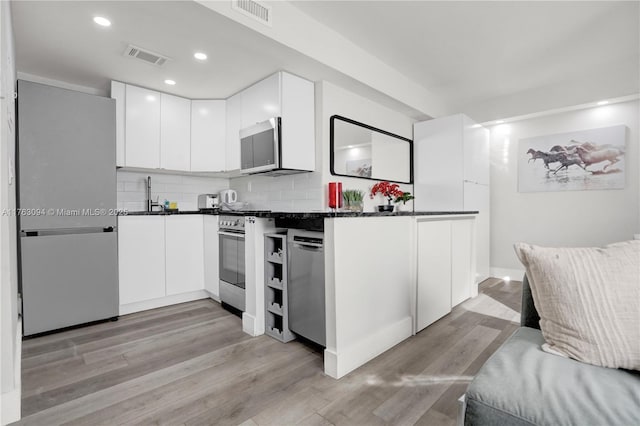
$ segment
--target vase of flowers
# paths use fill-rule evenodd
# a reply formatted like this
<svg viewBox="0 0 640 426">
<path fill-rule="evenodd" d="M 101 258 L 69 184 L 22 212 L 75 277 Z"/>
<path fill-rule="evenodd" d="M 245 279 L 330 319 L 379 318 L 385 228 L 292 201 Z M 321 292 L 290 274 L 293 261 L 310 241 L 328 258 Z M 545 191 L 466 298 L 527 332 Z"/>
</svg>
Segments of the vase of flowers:
<svg viewBox="0 0 640 426">
<path fill-rule="evenodd" d="M 363 212 L 363 202 L 365 191 L 357 190 L 345 189 L 342 194 L 344 203 L 343 204 L 343 209 L 347 211 L 354 212 Z"/>
<path fill-rule="evenodd" d="M 415 197 L 409 192 L 403 192 L 402 195 L 396 197 L 394 202 L 398 204 L 398 210 L 401 211 L 408 211 L 408 206 L 405 204 L 409 201 L 413 200 Z"/>
<path fill-rule="evenodd" d="M 399 188 L 399 184 L 392 184 L 387 181 L 377 182 L 371 189 L 370 196 L 372 200 L 376 195 L 380 194 L 387 198 L 388 204 L 378 205 L 378 212 L 393 212 L 395 206 L 391 204 L 394 199 L 402 196 L 403 192 Z"/>
</svg>

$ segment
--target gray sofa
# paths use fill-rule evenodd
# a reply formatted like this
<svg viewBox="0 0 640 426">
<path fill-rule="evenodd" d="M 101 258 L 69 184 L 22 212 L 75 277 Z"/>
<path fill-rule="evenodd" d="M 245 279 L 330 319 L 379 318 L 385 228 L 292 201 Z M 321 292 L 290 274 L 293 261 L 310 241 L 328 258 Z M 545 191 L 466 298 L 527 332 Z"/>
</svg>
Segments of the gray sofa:
<svg viewBox="0 0 640 426">
<path fill-rule="evenodd" d="M 539 328 L 539 316 L 534 306 L 528 281 L 525 275 L 523 282 L 521 326 L 483 366 L 470 384 L 465 395 L 464 425 L 479 425 L 640 425 L 640 372 L 599 367 L 543 352 L 540 346 L 545 342 Z"/>
</svg>

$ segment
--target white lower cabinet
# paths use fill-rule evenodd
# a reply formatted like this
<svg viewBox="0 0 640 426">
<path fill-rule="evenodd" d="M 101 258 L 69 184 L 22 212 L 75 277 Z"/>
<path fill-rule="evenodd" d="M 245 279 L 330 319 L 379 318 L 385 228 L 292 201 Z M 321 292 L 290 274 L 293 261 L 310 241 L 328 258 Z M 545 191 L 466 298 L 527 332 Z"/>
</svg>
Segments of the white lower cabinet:
<svg viewBox="0 0 640 426">
<path fill-rule="evenodd" d="M 475 223 L 473 218 L 461 218 L 449 220 L 417 219 L 417 284 L 416 307 L 416 333 L 449 313 L 454 306 L 475 295 L 474 286 L 474 270 L 475 266 L 473 245 L 474 241 Z"/>
<path fill-rule="evenodd" d="M 417 309 L 416 332 L 421 330 L 445 315 L 451 311 L 451 221 L 417 221 Z"/>
<path fill-rule="evenodd" d="M 204 286 L 214 299 L 219 300 L 219 254 L 218 229 L 218 216 L 205 215 L 203 218 L 204 220 L 204 279 Z"/>
<path fill-rule="evenodd" d="M 174 215 L 165 217 L 166 288 L 166 295 L 172 295 L 204 289 L 204 251 L 203 228 L 203 215 Z"/>
<path fill-rule="evenodd" d="M 128 304 L 158 298 L 165 296 L 165 245 L 164 234 L 165 222 L 164 217 L 142 216 L 120 216 L 118 220 L 118 244 L 119 290 L 120 305 Z"/>
<path fill-rule="evenodd" d="M 120 310 L 120 315 L 203 298 L 209 296 L 218 297 L 217 285 L 218 271 L 217 216 L 189 215 L 170 215 L 166 216 L 122 216 L 118 218 L 118 243 Z M 205 252 L 208 259 L 205 264 Z"/>
</svg>

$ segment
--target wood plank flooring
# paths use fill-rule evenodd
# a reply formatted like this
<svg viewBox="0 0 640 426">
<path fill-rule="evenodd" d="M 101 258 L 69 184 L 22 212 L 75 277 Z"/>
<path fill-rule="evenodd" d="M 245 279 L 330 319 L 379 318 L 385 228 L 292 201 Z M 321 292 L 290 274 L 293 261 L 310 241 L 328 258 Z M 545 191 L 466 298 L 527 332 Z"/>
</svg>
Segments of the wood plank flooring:
<svg viewBox="0 0 640 426">
<path fill-rule="evenodd" d="M 22 418 L 18 425 L 115 425 L 119 424 L 218 425 L 454 425 L 457 411 L 457 400 L 464 392 L 472 377 L 486 360 L 518 326 L 521 283 L 490 279 L 481 284 L 479 296 L 462 304 L 441 320 L 341 379 L 335 380 L 323 374 L 321 353 L 296 341 L 284 345 L 267 336 L 251 337 L 243 333 L 240 319 L 224 310 L 214 301 L 204 300 L 123 316 L 116 322 L 109 322 L 23 341 Z"/>
</svg>

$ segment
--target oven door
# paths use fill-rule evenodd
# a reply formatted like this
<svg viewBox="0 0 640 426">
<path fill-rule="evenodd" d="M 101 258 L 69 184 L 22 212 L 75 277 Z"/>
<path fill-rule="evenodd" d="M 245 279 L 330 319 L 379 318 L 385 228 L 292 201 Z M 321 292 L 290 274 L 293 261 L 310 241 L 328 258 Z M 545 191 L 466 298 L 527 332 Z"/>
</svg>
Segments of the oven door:
<svg viewBox="0 0 640 426">
<path fill-rule="evenodd" d="M 224 231 L 219 231 L 219 268 L 220 280 L 244 290 L 245 286 L 245 245 L 244 234 L 240 233 L 235 233 Z"/>
</svg>

